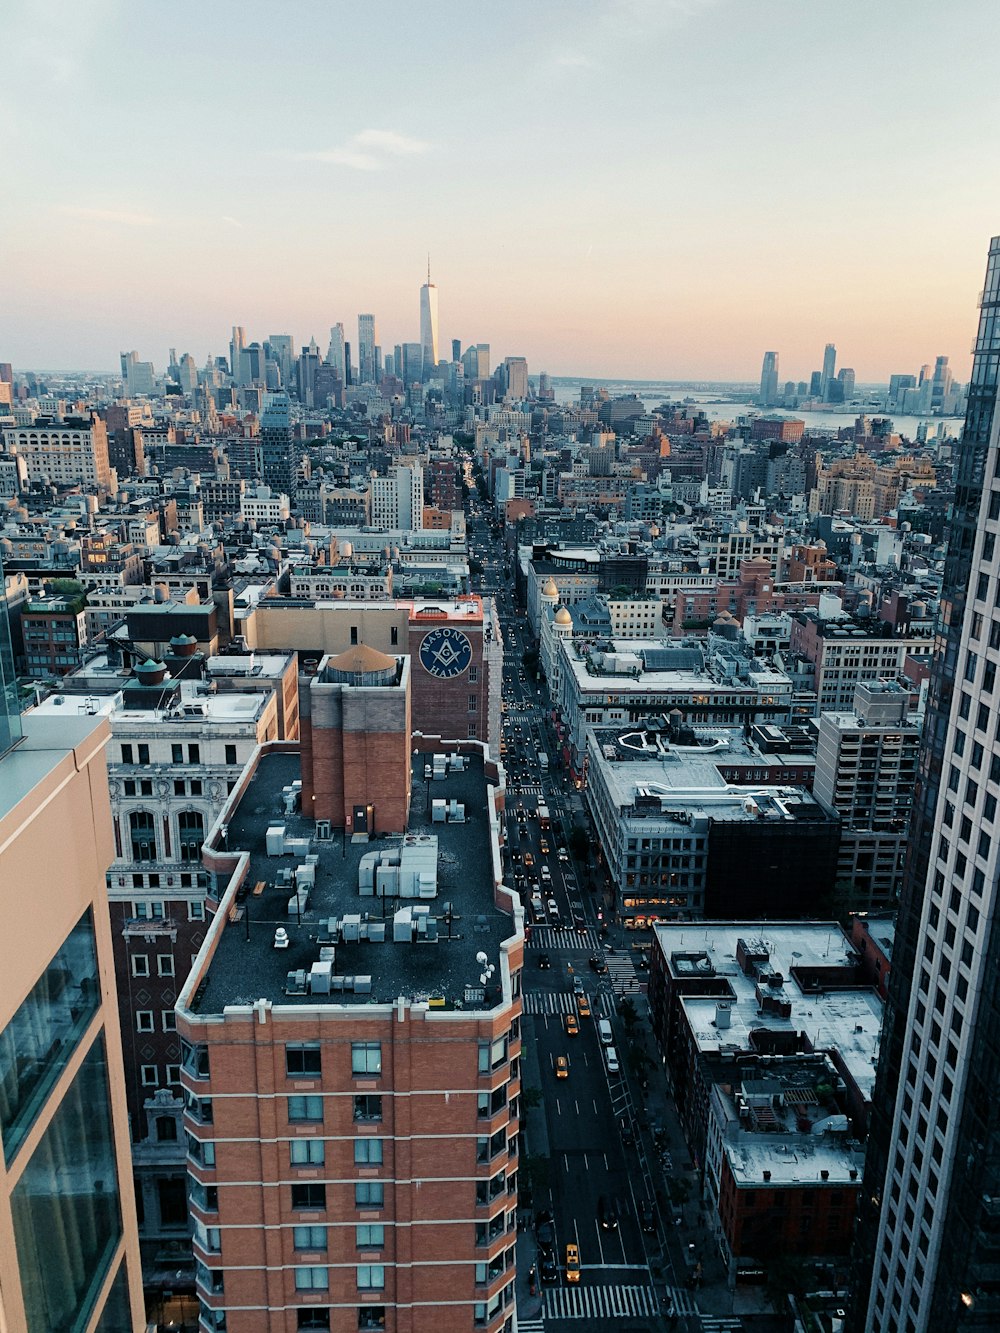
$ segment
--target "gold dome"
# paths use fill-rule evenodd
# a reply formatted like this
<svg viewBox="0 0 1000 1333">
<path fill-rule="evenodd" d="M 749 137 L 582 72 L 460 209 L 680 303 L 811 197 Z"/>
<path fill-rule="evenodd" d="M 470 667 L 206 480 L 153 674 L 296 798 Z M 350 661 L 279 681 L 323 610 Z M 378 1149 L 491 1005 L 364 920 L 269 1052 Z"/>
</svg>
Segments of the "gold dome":
<svg viewBox="0 0 1000 1333">
<path fill-rule="evenodd" d="M 560 607 L 554 617 L 554 623 L 561 625 L 570 625 L 572 622 L 571 616 L 566 607 Z"/>
<path fill-rule="evenodd" d="M 551 575 L 543 586 L 542 595 L 548 597 L 558 597 L 558 588 L 553 577 Z"/>
</svg>

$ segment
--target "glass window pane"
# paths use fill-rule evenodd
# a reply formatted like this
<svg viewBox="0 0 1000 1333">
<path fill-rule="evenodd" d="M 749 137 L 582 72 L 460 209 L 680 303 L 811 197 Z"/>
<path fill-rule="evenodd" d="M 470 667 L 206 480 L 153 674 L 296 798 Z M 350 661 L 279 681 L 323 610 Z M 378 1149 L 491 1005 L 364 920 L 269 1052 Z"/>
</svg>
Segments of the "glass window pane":
<svg viewBox="0 0 1000 1333">
<path fill-rule="evenodd" d="M 118 1272 L 107 1297 L 101 1317 L 95 1329 L 95 1333 L 133 1333 L 134 1327 L 131 1310 L 125 1261 L 121 1260 Z"/>
<path fill-rule="evenodd" d="M 0 1123 L 6 1163 L 10 1163 L 97 1009 L 100 997 L 92 918 L 88 908 L 0 1036 Z"/>
<path fill-rule="evenodd" d="M 11 1210 L 29 1333 L 83 1327 L 122 1232 L 103 1037 L 93 1045 L 26 1167 L 11 1197 Z"/>
</svg>

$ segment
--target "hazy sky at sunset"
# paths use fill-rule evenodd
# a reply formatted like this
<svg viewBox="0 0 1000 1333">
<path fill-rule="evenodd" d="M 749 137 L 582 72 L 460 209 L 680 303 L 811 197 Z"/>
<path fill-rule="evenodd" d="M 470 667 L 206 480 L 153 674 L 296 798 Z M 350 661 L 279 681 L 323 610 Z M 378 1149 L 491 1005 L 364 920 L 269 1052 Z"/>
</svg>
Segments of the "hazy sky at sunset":
<svg viewBox="0 0 1000 1333">
<path fill-rule="evenodd" d="M 0 357 L 18 367 L 116 369 L 122 348 L 164 367 L 168 348 L 225 355 L 233 322 L 258 340 L 283 331 L 326 348 L 330 323 L 342 319 L 356 347 L 358 311 L 374 311 L 382 347 L 418 338 L 418 290 L 430 250 L 444 340 L 489 341 L 495 356 L 526 354 L 531 371 L 640 378 L 757 378 L 764 349 L 779 349 L 781 378 L 808 378 L 829 339 L 862 382 L 912 370 L 942 352 L 966 378 L 989 237 L 1000 232 L 1000 81 L 996 76 L 999 0 L 537 0 L 486 5 L 384 0 L 379 4 L 121 0 L 7 1 L 3 8 Z"/>
</svg>

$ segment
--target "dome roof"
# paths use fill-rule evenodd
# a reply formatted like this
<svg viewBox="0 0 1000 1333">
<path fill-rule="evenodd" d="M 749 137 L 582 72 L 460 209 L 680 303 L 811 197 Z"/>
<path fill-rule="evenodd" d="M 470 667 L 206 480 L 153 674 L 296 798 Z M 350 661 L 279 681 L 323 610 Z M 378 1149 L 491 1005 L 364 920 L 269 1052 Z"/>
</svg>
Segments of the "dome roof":
<svg viewBox="0 0 1000 1333">
<path fill-rule="evenodd" d="M 553 577 L 550 574 L 542 589 L 542 595 L 548 597 L 558 597 L 558 588 Z"/>
<path fill-rule="evenodd" d="M 396 672 L 396 660 L 371 647 L 362 643 L 351 647 L 328 663 L 328 668 L 340 672 L 352 674 L 366 674 L 388 671 Z"/>
<path fill-rule="evenodd" d="M 572 624 L 572 619 L 567 607 L 560 607 L 554 617 L 555 624 L 566 625 Z"/>
</svg>

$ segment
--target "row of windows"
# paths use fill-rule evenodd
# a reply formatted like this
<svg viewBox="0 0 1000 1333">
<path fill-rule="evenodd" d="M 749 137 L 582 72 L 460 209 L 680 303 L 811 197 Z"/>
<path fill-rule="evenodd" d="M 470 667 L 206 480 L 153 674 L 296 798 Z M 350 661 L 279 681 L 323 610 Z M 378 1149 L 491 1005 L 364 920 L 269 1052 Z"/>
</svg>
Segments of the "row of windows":
<svg viewBox="0 0 1000 1333">
<path fill-rule="evenodd" d="M 154 1010 L 135 1010 L 136 1030 L 141 1033 L 151 1033 L 156 1031 Z M 176 1015 L 173 1009 L 161 1010 L 161 1023 L 163 1032 L 171 1032 L 176 1031 Z"/>
</svg>

